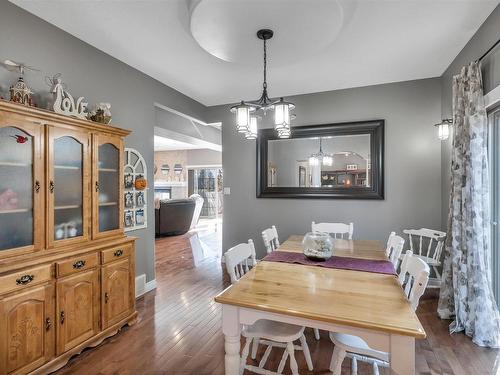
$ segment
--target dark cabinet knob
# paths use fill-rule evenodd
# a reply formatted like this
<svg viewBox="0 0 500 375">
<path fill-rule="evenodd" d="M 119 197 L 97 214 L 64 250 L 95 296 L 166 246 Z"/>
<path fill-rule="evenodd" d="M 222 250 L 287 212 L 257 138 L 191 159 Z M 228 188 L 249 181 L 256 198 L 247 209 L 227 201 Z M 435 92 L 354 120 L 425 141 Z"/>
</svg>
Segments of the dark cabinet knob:
<svg viewBox="0 0 500 375">
<path fill-rule="evenodd" d="M 61 311 L 60 314 L 60 324 L 64 324 L 65 319 L 65 315 L 64 311 Z"/>
<path fill-rule="evenodd" d="M 84 267 L 86 263 L 86 261 L 84 260 L 80 260 L 76 261 L 73 265 L 74 270 L 75 269 L 79 269 Z"/>
<path fill-rule="evenodd" d="M 123 250 L 119 249 L 115 251 L 114 254 L 115 257 L 119 257 L 123 255 Z"/>
<path fill-rule="evenodd" d="M 48 316 L 45 321 L 45 327 L 46 331 L 49 331 L 51 327 L 52 323 L 50 318 Z"/>
<path fill-rule="evenodd" d="M 35 182 L 35 186 L 34 189 L 35 187 L 35 192 L 38 193 L 39 193 L 40 189 L 40 183 L 37 179 Z"/>
<path fill-rule="evenodd" d="M 49 183 L 49 189 L 50 193 L 53 193 L 55 189 L 55 186 L 54 181 L 51 180 Z"/>
<path fill-rule="evenodd" d="M 17 279 L 16 280 L 16 284 L 19 285 L 24 285 L 28 284 L 34 280 L 35 276 L 33 275 L 24 275 Z"/>
<path fill-rule="evenodd" d="M 105 293 L 105 303 L 107 304 L 109 300 L 109 295 L 106 291 Z"/>
</svg>

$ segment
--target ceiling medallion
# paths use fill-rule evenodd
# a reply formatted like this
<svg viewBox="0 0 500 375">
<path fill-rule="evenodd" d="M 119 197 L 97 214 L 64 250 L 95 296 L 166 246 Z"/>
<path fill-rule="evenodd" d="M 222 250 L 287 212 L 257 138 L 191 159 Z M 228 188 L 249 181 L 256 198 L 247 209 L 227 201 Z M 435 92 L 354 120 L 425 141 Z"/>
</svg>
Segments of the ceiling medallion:
<svg viewBox="0 0 500 375">
<path fill-rule="evenodd" d="M 273 31 L 269 29 L 262 29 L 257 32 L 257 37 L 263 41 L 263 90 L 260 98 L 255 101 L 242 101 L 237 105 L 231 107 L 231 112 L 235 113 L 236 117 L 236 125 L 238 132 L 243 133 L 247 139 L 256 139 L 258 126 L 259 112 L 266 116 L 267 110 L 274 110 L 275 118 L 274 124 L 279 138 L 289 138 L 291 134 L 290 123 L 292 117 L 291 110 L 295 108 L 295 104 L 285 101 L 282 97 L 278 100 L 273 100 L 269 98 L 267 91 L 267 41 L 273 37 Z"/>
</svg>

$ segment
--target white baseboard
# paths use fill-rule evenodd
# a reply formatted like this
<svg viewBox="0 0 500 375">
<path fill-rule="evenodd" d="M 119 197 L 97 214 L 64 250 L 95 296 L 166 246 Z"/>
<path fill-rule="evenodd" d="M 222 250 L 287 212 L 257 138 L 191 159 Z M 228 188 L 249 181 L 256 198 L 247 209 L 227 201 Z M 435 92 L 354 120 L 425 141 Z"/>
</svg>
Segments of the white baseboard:
<svg viewBox="0 0 500 375">
<path fill-rule="evenodd" d="M 146 293 L 153 290 L 157 288 L 156 280 L 155 279 L 150 281 L 145 284 L 145 293 Z"/>
<path fill-rule="evenodd" d="M 155 279 L 148 282 L 146 282 L 146 276 L 147 275 L 143 274 L 138 276 L 135 279 L 135 284 L 136 298 L 137 298 L 154 289 L 156 289 L 156 281 Z"/>
</svg>

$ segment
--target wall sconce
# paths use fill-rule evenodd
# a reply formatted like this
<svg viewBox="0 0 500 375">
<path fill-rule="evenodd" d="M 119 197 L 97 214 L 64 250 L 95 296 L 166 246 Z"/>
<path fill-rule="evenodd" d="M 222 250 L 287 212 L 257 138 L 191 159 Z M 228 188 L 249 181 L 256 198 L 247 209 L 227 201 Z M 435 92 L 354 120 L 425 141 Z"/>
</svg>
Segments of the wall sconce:
<svg viewBox="0 0 500 375">
<path fill-rule="evenodd" d="M 170 168 L 168 164 L 163 164 L 161 167 L 161 171 L 163 175 L 168 175 L 168 174 L 170 170 Z"/>
<path fill-rule="evenodd" d="M 441 141 L 446 140 L 449 138 L 450 132 L 450 126 L 453 125 L 453 119 L 449 118 L 448 119 L 444 119 L 440 122 L 442 123 L 435 124 L 438 130 L 438 137 Z"/>
<path fill-rule="evenodd" d="M 176 175 L 180 175 L 182 173 L 183 169 L 184 168 L 180 165 L 182 164 L 175 164 L 174 167 L 174 172 Z"/>
</svg>

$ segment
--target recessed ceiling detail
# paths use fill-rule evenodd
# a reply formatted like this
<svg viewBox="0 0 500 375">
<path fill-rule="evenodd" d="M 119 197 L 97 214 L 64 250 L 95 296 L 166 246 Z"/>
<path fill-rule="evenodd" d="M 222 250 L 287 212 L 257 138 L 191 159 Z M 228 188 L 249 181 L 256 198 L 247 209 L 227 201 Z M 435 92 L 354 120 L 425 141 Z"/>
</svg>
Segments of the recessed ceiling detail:
<svg viewBox="0 0 500 375">
<path fill-rule="evenodd" d="M 256 30 L 268 28 L 274 30 L 274 38 L 268 43 L 273 52 L 270 58 L 276 64 L 285 64 L 297 61 L 323 50 L 335 41 L 342 27 L 344 18 L 344 10 L 338 0 L 328 0 L 314 1 L 314 5 L 310 0 L 292 0 L 294 2 L 261 0 L 246 1 L 242 0 L 224 1 L 201 0 L 191 5 L 190 20 L 190 28 L 192 36 L 203 49 L 215 57 L 228 62 L 236 62 L 242 64 L 253 64 L 260 62 L 261 44 L 256 36 Z"/>
<path fill-rule="evenodd" d="M 206 105 L 235 103 L 244 98 L 254 98 L 261 88 L 262 66 L 262 43 L 254 35 L 259 28 L 271 28 L 276 32 L 268 47 L 269 96 L 273 98 L 363 86 L 441 76 L 446 69 L 498 4 L 500 0 L 463 1 L 437 0 L 414 1 L 404 0 L 378 1 L 354 0 L 171 0 L 111 1 L 9 0 L 14 3 L 82 40 L 167 85 Z M 64 66 L 53 68 L 64 74 Z"/>
</svg>

